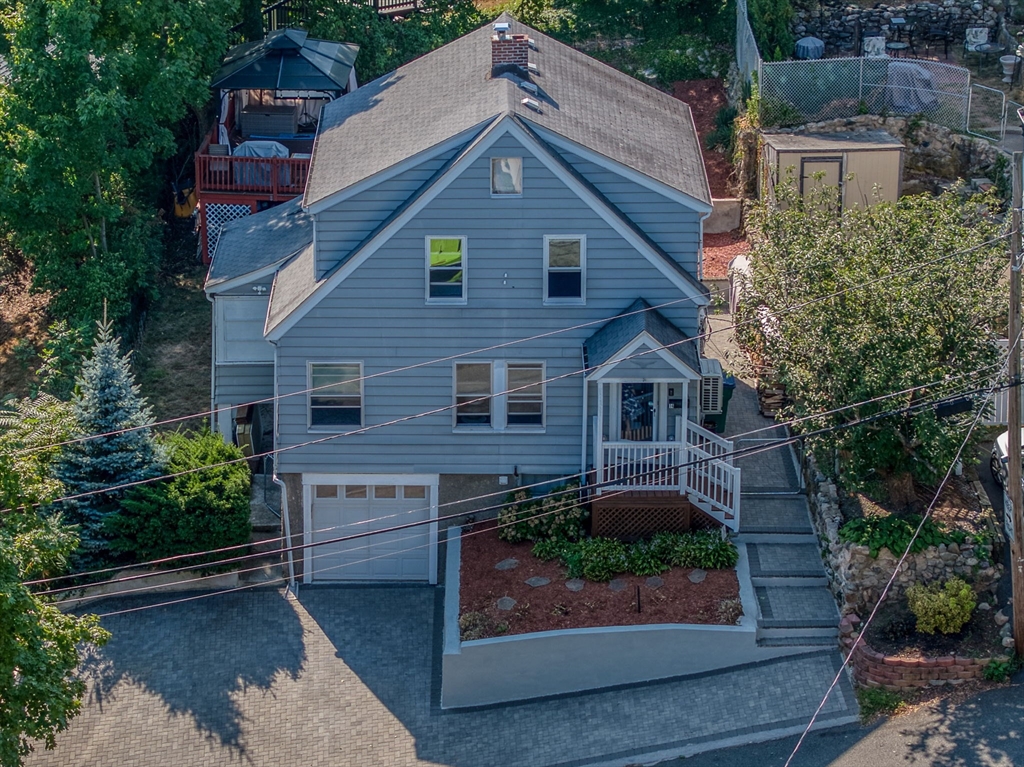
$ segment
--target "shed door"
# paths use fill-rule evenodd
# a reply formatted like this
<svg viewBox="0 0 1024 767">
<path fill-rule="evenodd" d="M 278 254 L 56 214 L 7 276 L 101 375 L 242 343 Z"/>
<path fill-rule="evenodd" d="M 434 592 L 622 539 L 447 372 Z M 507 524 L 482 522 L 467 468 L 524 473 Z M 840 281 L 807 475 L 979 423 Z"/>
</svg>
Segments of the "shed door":
<svg viewBox="0 0 1024 767">
<path fill-rule="evenodd" d="M 381 530 L 398 525 L 430 519 L 431 491 L 430 486 L 407 484 L 367 485 L 316 485 L 312 487 L 312 541 L 316 543 L 358 533 Z M 377 580 L 426 581 L 430 579 L 430 525 L 423 525 L 398 531 L 384 532 L 362 538 L 312 547 L 311 569 L 313 581 L 344 580 Z"/>
<path fill-rule="evenodd" d="M 811 190 L 825 186 L 839 187 L 842 175 L 842 157 L 803 157 L 801 163 L 800 188 L 801 195 L 807 195 Z"/>
</svg>

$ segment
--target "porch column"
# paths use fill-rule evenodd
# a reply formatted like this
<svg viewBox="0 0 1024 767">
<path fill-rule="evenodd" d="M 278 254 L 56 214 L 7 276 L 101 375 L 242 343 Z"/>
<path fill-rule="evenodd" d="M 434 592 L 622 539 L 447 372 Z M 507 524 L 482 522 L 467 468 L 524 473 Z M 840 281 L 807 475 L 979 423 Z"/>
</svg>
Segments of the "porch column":
<svg viewBox="0 0 1024 767">
<path fill-rule="evenodd" d="M 594 448 L 595 452 L 594 463 L 596 473 L 595 482 L 599 483 L 603 482 L 604 475 L 603 452 L 603 439 L 604 409 L 605 405 L 604 400 L 604 389 L 605 385 L 603 381 L 597 381 L 597 415 L 595 419 L 594 430 Z M 597 490 L 599 495 L 601 490 Z"/>
</svg>

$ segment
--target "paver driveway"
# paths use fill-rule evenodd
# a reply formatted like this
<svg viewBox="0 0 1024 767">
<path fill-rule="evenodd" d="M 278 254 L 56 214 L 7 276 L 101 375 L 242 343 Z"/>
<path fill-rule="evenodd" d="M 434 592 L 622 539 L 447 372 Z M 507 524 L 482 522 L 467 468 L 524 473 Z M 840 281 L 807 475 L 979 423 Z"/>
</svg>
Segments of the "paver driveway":
<svg viewBox="0 0 1024 767">
<path fill-rule="evenodd" d="M 437 707 L 439 591 L 428 587 L 306 587 L 296 603 L 275 590 L 238 592 L 105 618 L 115 638 L 89 662 L 90 690 L 87 705 L 53 752 L 38 751 L 27 760 L 27 765 L 275 765 L 401 765 L 438 764 L 462 767 L 587 764 L 614 761 L 626 763 L 631 755 L 661 750 L 677 754 L 708 743 L 804 725 L 836 671 L 838 652 L 821 652 L 721 674 L 466 712 L 443 712 Z M 856 710 L 845 679 L 824 710 L 825 723 L 847 720 Z M 104 601 L 100 612 L 142 605 L 144 600 Z"/>
</svg>

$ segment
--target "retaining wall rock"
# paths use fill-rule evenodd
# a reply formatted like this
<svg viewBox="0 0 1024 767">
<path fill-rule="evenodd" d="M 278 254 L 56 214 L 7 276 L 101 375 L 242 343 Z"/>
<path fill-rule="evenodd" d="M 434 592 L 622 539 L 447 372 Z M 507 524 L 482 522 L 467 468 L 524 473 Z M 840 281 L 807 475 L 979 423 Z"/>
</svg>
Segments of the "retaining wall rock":
<svg viewBox="0 0 1024 767">
<path fill-rule="evenodd" d="M 842 614 L 871 612 L 898 563 L 898 555 L 883 548 L 876 558 L 871 556 L 869 547 L 839 540 L 839 529 L 843 523 L 836 487 L 817 469 L 812 456 L 807 455 L 805 465 L 813 522 L 823 549 L 823 559 L 831 590 L 837 599 Z M 893 597 L 902 596 L 911 584 L 946 580 L 955 576 L 963 578 L 979 593 L 993 590 L 1003 573 L 1003 564 L 995 562 L 992 543 L 958 545 L 954 543 L 930 547 L 918 553 L 909 555 L 898 572 L 889 594 Z"/>
<path fill-rule="evenodd" d="M 949 25 L 951 31 L 950 50 L 963 45 L 965 28 L 982 25 L 996 30 L 1002 17 L 1004 6 L 1002 0 L 946 0 L 895 5 L 877 5 L 871 9 L 834 0 L 823 0 L 812 8 L 796 10 L 791 27 L 796 38 L 812 35 L 823 40 L 828 54 L 860 55 L 860 40 L 868 30 L 888 31 L 891 18 L 903 18 L 918 25 L 917 45 L 921 47 L 921 29 Z"/>
</svg>

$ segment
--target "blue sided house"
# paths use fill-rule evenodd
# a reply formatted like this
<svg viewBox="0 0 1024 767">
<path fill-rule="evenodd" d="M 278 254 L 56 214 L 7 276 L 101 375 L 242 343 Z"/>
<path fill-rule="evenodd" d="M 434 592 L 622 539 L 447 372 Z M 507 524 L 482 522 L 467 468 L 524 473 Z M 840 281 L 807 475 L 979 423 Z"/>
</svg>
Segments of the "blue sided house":
<svg viewBox="0 0 1024 767">
<path fill-rule="evenodd" d="M 293 537 L 311 543 L 422 520 L 423 525 L 304 550 L 302 581 L 355 580 L 437 581 L 437 517 L 493 507 L 517 486 L 577 477 L 586 485 L 595 520 L 614 527 L 615 514 L 647 509 L 667 523 L 739 525 L 740 472 L 730 459 L 731 443 L 703 427 L 707 415 L 721 412 L 722 367 L 702 355 L 701 331 L 709 297 L 700 280 L 702 225 L 712 204 L 691 113 L 687 105 L 505 16 L 323 106 L 303 196 L 222 226 L 205 286 L 214 312 L 213 407 L 224 409 L 216 425 L 227 437 L 239 430 L 231 408 L 244 409 L 244 431 L 258 452 L 275 451 L 275 470 L 285 483 Z"/>
</svg>

